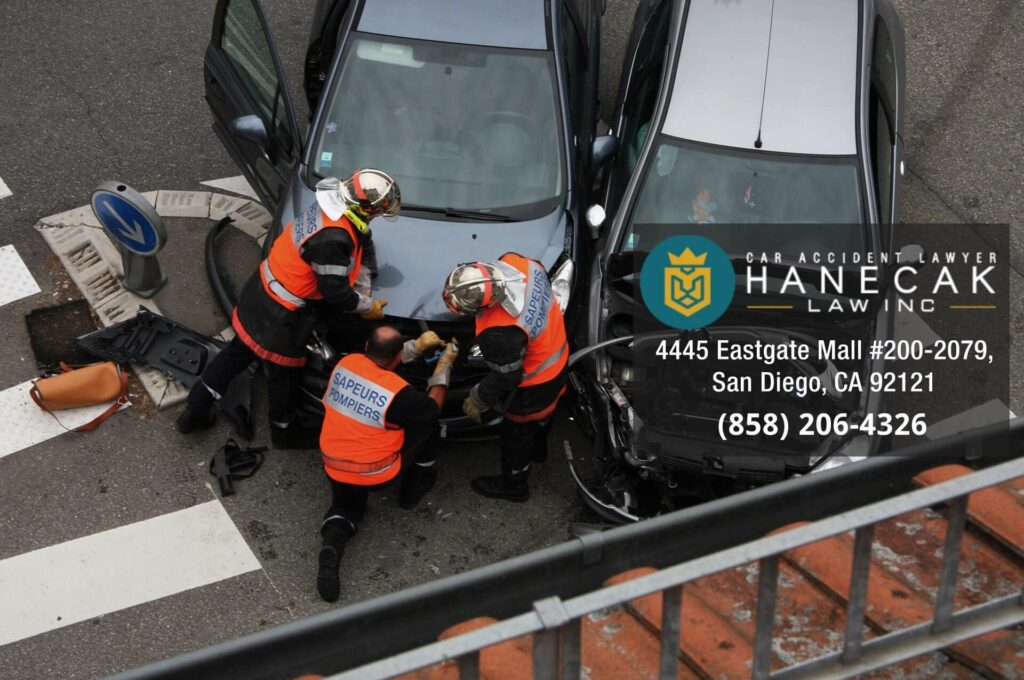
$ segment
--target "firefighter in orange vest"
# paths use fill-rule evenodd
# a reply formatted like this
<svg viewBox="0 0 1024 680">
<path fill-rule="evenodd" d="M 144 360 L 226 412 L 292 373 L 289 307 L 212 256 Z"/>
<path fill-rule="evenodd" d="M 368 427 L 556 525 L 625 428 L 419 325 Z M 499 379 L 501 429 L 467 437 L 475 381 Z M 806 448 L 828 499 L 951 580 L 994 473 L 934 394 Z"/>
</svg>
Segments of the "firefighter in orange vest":
<svg viewBox="0 0 1024 680">
<path fill-rule="evenodd" d="M 439 434 L 438 421 L 458 351 L 454 341 L 448 344 L 438 361 L 425 394 L 416 390 L 394 371 L 400 363 L 412 361 L 443 343 L 436 333 L 427 331 L 414 340 L 405 340 L 394 327 L 383 326 L 374 330 L 367 340 L 364 353 L 349 354 L 340 360 L 330 376 L 323 399 L 325 414 L 320 440 L 323 463 L 332 491 L 332 502 L 321 525 L 323 544 L 318 557 L 317 590 L 325 601 L 336 601 L 340 592 L 339 563 L 346 543 L 355 533 L 366 508 L 369 490 L 392 481 L 401 474 L 398 503 L 405 509 L 413 509 L 436 481 L 435 457 Z"/>
<path fill-rule="evenodd" d="M 375 216 L 395 217 L 400 209 L 400 191 L 394 179 L 379 170 L 363 169 L 343 181 L 330 177 L 316 184 L 316 201 L 279 234 L 267 257 L 247 283 L 231 318 L 236 337 L 216 356 L 190 391 L 186 408 L 176 423 L 179 431 L 186 433 L 210 427 L 214 421 L 212 405 L 225 393 L 231 380 L 257 359 L 262 360 L 267 378 L 271 440 L 277 448 L 315 448 L 320 429 L 301 426 L 295 415 L 301 369 L 306 363 L 306 341 L 314 323 L 309 303 L 322 300 L 338 311 L 358 313 L 365 319 L 381 319 L 387 300 L 370 298 L 371 268 L 365 260 L 372 245 L 369 223 Z"/>
<path fill-rule="evenodd" d="M 448 276 L 442 295 L 449 310 L 460 315 L 475 315 L 477 344 L 490 371 L 471 391 L 463 404 L 464 413 L 479 423 L 484 411 L 492 407 L 504 416 L 500 425 L 501 475 L 475 478 L 471 487 L 482 496 L 522 502 L 529 498 L 528 477 L 531 462 L 543 462 L 547 456 L 547 439 L 552 426 L 552 415 L 566 387 L 568 348 L 562 312 L 554 296 L 547 273 L 540 263 L 514 253 L 507 253 L 494 263 L 477 262 L 459 265 Z"/>
</svg>

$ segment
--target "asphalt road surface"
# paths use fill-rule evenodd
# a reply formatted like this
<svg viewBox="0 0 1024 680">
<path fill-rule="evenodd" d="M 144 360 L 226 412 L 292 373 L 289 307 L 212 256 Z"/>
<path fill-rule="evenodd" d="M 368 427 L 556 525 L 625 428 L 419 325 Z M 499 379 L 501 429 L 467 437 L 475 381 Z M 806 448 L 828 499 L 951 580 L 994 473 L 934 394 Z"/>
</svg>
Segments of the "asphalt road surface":
<svg viewBox="0 0 1024 680">
<path fill-rule="evenodd" d="M 9 0 L 0 5 L 0 177 L 13 195 L 0 199 L 0 246 L 13 244 L 42 291 L 0 307 L 0 391 L 36 376 L 23 315 L 73 296 L 46 244 L 31 227 L 39 218 L 83 205 L 100 181 L 116 178 L 140 189 L 200 189 L 200 181 L 239 174 L 211 131 L 202 92 L 202 62 L 214 3 L 179 3 L 151 0 L 107 0 L 101 3 Z M 1011 334 L 1024 333 L 1022 298 L 1024 195 L 1024 68 L 1015 37 L 1024 34 L 1024 6 L 1015 0 L 963 3 L 952 0 L 899 0 L 908 33 L 908 107 L 903 222 L 1011 223 L 1013 255 Z M 269 451 L 264 467 L 221 504 L 229 517 L 224 526 L 259 560 L 255 568 L 241 560 L 236 574 L 208 585 L 65 625 L 55 619 L 34 636 L 0 645 L 0 675 L 6 678 L 91 677 L 114 672 L 324 611 L 313 586 L 318 524 L 328 495 L 315 454 Z M 178 408 L 158 412 L 135 388 L 134 406 L 88 435 L 64 434 L 0 458 L 0 575 L 5 560 L 107 531 L 96 543 L 121 563 L 142 559 L 151 523 L 129 536 L 123 527 L 184 511 L 221 506 L 205 464 L 230 433 L 226 425 L 188 439 L 172 430 Z M 481 501 L 467 488 L 470 477 L 497 468 L 494 443 L 452 445 L 443 451 L 439 486 L 419 510 L 403 513 L 391 494 L 371 498 L 372 509 L 343 562 L 343 605 L 563 541 L 573 520 L 583 515 L 564 462 L 556 455 L 536 472 L 534 498 L 527 506 Z M 199 252 L 163 262 L 172 282 L 160 304 L 207 333 L 225 326 L 198 265 Z M 264 3 L 296 95 L 312 1 L 278 0 Z M 605 16 L 601 96 L 605 113 L 610 115 L 634 3 L 611 0 Z M 1020 414 L 1021 344 L 1013 343 L 1011 407 Z M 186 220 L 170 225 L 182 243 L 200 242 L 205 224 Z M 577 436 L 571 422 L 559 421 L 554 441 Z M 265 403 L 258 389 L 254 410 L 261 417 Z M 0 633 L 12 625 L 0 610 Z M 241 245 L 239 259 L 256 257 Z M 6 422 L 3 431 L 17 430 L 18 423 Z M 265 427 L 256 442 L 266 443 Z"/>
</svg>

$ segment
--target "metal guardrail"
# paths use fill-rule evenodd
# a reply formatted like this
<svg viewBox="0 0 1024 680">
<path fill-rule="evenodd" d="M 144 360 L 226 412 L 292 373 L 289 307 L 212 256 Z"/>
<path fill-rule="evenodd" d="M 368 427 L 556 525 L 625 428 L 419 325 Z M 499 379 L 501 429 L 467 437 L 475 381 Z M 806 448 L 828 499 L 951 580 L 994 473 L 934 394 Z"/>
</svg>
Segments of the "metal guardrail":
<svg viewBox="0 0 1024 680">
<path fill-rule="evenodd" d="M 661 631 L 660 678 L 675 678 L 678 670 L 681 597 L 686 583 L 712 574 L 756 562 L 759 575 L 752 679 L 848 677 L 868 672 L 992 631 L 1024 622 L 1024 591 L 954 613 L 953 608 L 969 494 L 1024 475 L 1024 457 L 977 472 L 703 557 L 565 601 L 555 596 L 536 602 L 529 613 L 332 676 L 329 680 L 371 680 L 391 677 L 455 659 L 463 680 L 478 678 L 480 650 L 525 635 L 533 635 L 533 678 L 580 678 L 580 623 L 583 616 L 659 592 L 663 597 Z M 786 551 L 855 530 L 851 583 L 846 612 L 846 631 L 842 650 L 771 673 L 771 652 L 780 559 Z M 864 641 L 863 637 L 872 536 L 876 524 L 916 510 L 947 502 L 951 505 L 933 621 Z"/>
<path fill-rule="evenodd" d="M 344 671 L 405 654 L 414 647 L 433 649 L 440 632 L 453 625 L 481 615 L 504 619 L 498 632 L 488 627 L 446 649 L 451 658 L 469 655 L 462 664 L 467 677 L 472 677 L 474 650 L 538 630 L 538 663 L 549 669 L 548 649 L 567 648 L 558 658 L 570 670 L 575 667 L 572 639 L 579 629 L 565 624 L 578 617 L 581 604 L 605 591 L 605 580 L 636 567 L 654 567 L 679 577 L 678 584 L 698 577 L 688 570 L 724 555 L 753 555 L 752 549 L 769 550 L 746 561 L 764 561 L 767 571 L 777 566 L 777 555 L 789 548 L 764 543 L 793 532 L 764 538 L 770 532 L 798 521 L 839 521 L 847 512 L 908 493 L 914 475 L 934 466 L 968 460 L 984 466 L 1024 455 L 1024 418 L 931 442 L 923 442 L 894 453 L 809 476 L 792 479 L 641 522 L 585 536 L 552 547 L 315 616 L 123 673 L 121 679 L 246 677 L 255 680 Z M 848 663 L 865 663 L 886 650 L 877 640 L 858 643 L 855 632 L 846 651 Z M 638 579 L 628 587 L 656 584 L 651 593 L 667 587 L 666 611 L 679 602 L 679 586 Z M 964 612 L 938 617 L 943 625 L 954 618 L 961 632 L 969 623 Z M 863 562 L 870 535 L 863 528 L 856 541 Z M 773 592 L 766 575 L 763 617 Z M 865 595 L 856 589 L 852 600 L 863 603 Z M 636 596 L 637 590 L 620 591 L 628 599 Z M 771 643 L 762 636 L 757 650 Z M 679 624 L 669 618 L 663 630 Z M 951 498 L 968 494 L 961 486 L 958 491 Z M 663 664 L 675 663 L 665 655 Z"/>
</svg>

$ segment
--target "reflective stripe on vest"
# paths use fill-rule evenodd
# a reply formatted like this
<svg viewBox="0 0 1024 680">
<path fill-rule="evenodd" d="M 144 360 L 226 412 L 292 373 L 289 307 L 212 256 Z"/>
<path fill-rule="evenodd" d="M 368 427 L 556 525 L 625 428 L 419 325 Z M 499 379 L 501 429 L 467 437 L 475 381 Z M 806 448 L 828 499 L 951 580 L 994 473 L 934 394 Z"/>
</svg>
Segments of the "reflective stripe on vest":
<svg viewBox="0 0 1024 680">
<path fill-rule="evenodd" d="M 362 354 L 350 354 L 340 360 L 331 375 L 323 398 L 325 417 L 320 443 L 325 471 L 334 480 L 353 484 L 368 485 L 386 482 L 398 474 L 400 467 L 400 451 L 404 442 L 404 430 L 389 428 L 386 423 L 387 412 L 396 394 L 409 384 L 395 373 L 382 368 Z"/>
<path fill-rule="evenodd" d="M 266 290 L 278 298 L 298 308 L 305 306 L 306 302 L 304 299 L 293 294 L 284 287 L 274 276 L 270 268 L 269 259 L 262 261 L 261 270 L 261 276 Z"/>
<path fill-rule="evenodd" d="M 346 275 L 350 285 L 354 285 L 359 275 L 362 257 L 361 242 L 355 229 L 345 216 L 335 222 L 329 219 L 314 201 L 309 209 L 300 215 L 277 237 L 267 257 L 261 266 L 261 277 L 266 291 L 280 303 L 290 309 L 302 307 L 310 300 L 322 299 L 317 280 L 318 274 L 311 264 L 302 259 L 302 252 L 306 242 L 325 228 L 340 228 L 347 232 L 354 246 L 348 266 L 319 263 L 320 275 L 329 274 Z"/>
<path fill-rule="evenodd" d="M 518 325 L 528 336 L 527 349 L 522 361 L 523 378 L 520 385 L 524 387 L 542 383 L 555 378 L 567 361 L 568 347 L 561 310 L 555 301 L 546 272 L 538 262 L 513 253 L 501 256 L 501 261 L 511 265 L 526 276 L 526 288 L 524 305 L 519 315 L 514 317 L 498 305 L 493 307 L 477 318 L 476 329 L 477 336 L 487 328 L 495 326 Z"/>
</svg>

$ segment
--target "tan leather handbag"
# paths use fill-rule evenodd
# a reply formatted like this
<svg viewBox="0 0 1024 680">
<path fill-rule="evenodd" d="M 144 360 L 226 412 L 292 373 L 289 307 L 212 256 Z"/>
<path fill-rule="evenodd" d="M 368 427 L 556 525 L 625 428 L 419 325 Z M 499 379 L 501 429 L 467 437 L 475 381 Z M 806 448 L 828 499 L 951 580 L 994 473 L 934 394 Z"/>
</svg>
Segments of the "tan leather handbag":
<svg viewBox="0 0 1024 680">
<path fill-rule="evenodd" d="M 80 432 L 92 430 L 127 403 L 127 375 L 115 362 L 104 362 L 78 367 L 73 367 L 61 362 L 61 373 L 33 381 L 29 395 L 42 410 L 49 412 L 106 403 L 115 400 L 109 408 L 92 421 L 75 429 Z"/>
</svg>

